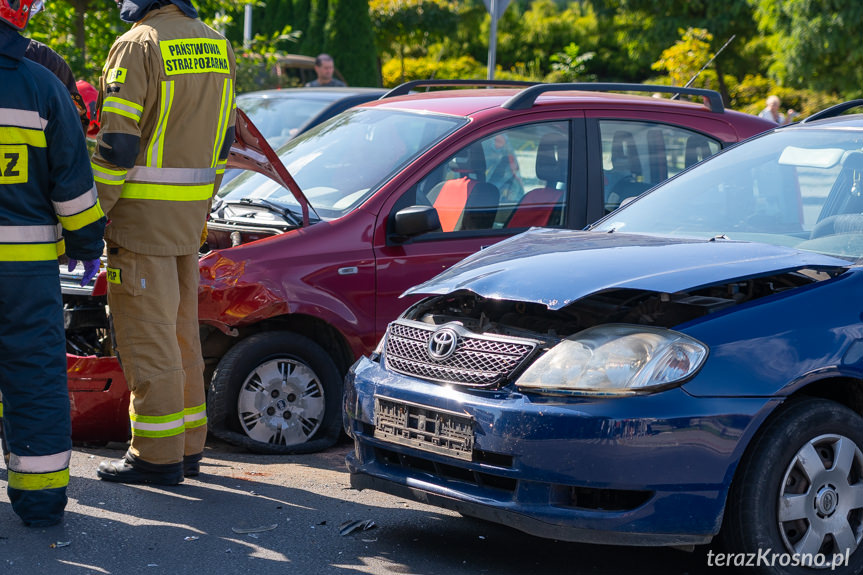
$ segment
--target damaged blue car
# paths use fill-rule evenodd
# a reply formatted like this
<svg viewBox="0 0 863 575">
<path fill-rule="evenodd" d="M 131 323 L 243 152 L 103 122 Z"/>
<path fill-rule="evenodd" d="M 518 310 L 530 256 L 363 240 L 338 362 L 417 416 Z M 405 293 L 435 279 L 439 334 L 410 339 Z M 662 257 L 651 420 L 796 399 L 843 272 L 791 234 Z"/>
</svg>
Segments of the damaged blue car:
<svg viewBox="0 0 863 575">
<path fill-rule="evenodd" d="M 510 526 L 533 535 L 561 540 L 623 545 L 695 547 L 717 540 L 731 553 L 770 553 L 759 572 L 791 574 L 831 567 L 835 573 L 856 574 L 863 570 L 863 165 L 863 116 L 826 114 L 826 118 L 783 127 L 730 148 L 629 202 L 584 231 L 536 228 L 477 253 L 407 293 L 426 295 L 391 324 L 375 353 L 357 362 L 347 376 L 344 403 L 345 428 L 356 444 L 347 461 L 353 487 L 378 490 Z"/>
</svg>

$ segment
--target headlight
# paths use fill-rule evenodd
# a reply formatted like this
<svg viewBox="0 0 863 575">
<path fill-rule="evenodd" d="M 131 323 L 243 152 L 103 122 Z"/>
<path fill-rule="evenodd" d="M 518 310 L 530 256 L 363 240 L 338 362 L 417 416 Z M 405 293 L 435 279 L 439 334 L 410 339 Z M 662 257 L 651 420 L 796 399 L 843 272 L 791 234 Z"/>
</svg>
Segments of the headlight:
<svg viewBox="0 0 863 575">
<path fill-rule="evenodd" d="M 609 324 L 590 328 L 567 338 L 552 348 L 530 366 L 516 381 L 517 387 L 526 390 L 555 393 L 574 393 L 594 395 L 614 395 L 650 392 L 682 382 L 698 371 L 708 354 L 707 346 L 681 333 L 666 329 L 642 326 Z"/>
</svg>

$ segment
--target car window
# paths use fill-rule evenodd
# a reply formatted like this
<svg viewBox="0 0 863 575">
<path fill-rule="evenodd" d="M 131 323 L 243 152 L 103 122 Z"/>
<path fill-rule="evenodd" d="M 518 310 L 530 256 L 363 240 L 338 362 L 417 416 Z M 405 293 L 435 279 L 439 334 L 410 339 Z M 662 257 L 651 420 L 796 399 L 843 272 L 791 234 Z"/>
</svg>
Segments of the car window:
<svg viewBox="0 0 863 575">
<path fill-rule="evenodd" d="M 538 226 L 563 226 L 565 221 L 570 160 L 568 122 L 548 122 L 520 126 L 506 129 L 469 144 L 431 170 L 428 175 L 404 194 L 396 204 L 393 211 L 412 205 L 432 206 L 437 210 L 443 233 Z"/>
<path fill-rule="evenodd" d="M 637 201 L 623 207 L 596 226 L 597 230 L 765 242 L 854 259 L 863 258 L 863 149 L 858 132 L 809 128 L 779 130 L 751 141 L 746 145 L 731 148 L 694 170 L 684 173 Z"/>
<path fill-rule="evenodd" d="M 299 186 L 320 218 L 327 220 L 343 216 L 358 206 L 378 188 L 411 161 L 448 134 L 466 122 L 464 118 L 445 115 L 361 108 L 349 110 L 315 127 L 291 140 L 278 151 L 280 158 Z M 224 201 L 239 201 L 244 198 L 265 199 L 292 210 L 300 208 L 291 192 L 263 175 L 247 172 L 230 182 L 218 193 Z"/>
<path fill-rule="evenodd" d="M 603 185 L 606 214 L 615 209 L 624 201 L 636 196 L 657 184 L 717 152 L 722 148 L 719 142 L 702 134 L 671 125 L 641 121 L 601 120 L 599 124 L 601 138 L 603 170 Z"/>
<path fill-rule="evenodd" d="M 298 133 L 300 128 L 306 124 L 310 119 L 332 104 L 330 100 L 318 99 L 286 98 L 266 98 L 249 96 L 245 97 L 241 95 L 237 99 L 238 107 L 248 114 L 251 120 L 274 149 L 278 148 Z"/>
</svg>

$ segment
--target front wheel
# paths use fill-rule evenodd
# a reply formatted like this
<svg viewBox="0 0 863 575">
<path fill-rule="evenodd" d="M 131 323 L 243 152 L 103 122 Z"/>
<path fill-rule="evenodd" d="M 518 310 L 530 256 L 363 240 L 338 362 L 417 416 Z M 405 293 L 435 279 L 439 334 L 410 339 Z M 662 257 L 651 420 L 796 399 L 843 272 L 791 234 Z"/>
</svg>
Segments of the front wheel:
<svg viewBox="0 0 863 575">
<path fill-rule="evenodd" d="M 794 575 L 819 572 L 856 575 L 863 571 L 863 428 L 863 418 L 850 409 L 832 401 L 812 398 L 794 401 L 774 416 L 758 436 L 743 460 L 730 494 L 722 536 L 727 551 L 739 554 L 748 553 L 759 564 L 747 563 L 766 575 Z"/>
<path fill-rule="evenodd" d="M 332 359 L 322 348 L 310 339 L 291 332 L 264 332 L 250 336 L 234 345 L 221 359 L 213 375 L 207 398 L 209 429 L 216 437 L 258 453 L 283 454 L 311 453 L 331 446 L 338 440 L 341 428 L 341 411 L 342 379 Z"/>
</svg>

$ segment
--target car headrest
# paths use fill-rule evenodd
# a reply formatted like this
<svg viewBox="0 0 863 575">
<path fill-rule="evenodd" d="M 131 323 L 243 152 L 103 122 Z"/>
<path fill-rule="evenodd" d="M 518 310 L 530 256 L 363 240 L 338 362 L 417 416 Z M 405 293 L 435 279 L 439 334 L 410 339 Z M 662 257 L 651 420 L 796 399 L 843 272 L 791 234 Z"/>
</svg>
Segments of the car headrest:
<svg viewBox="0 0 863 575">
<path fill-rule="evenodd" d="M 568 158 L 566 137 L 558 133 L 550 133 L 543 136 L 538 144 L 535 168 L 537 178 L 546 182 L 547 187 L 554 187 L 555 184 L 566 180 Z"/>
<path fill-rule="evenodd" d="M 613 170 L 627 172 L 637 176 L 642 175 L 642 168 L 634 138 L 631 132 L 623 130 L 618 130 L 613 135 L 611 151 L 611 162 Z"/>
<path fill-rule="evenodd" d="M 462 149 L 451 159 L 449 167 L 452 171 L 466 175 L 473 174 L 475 178 L 484 181 L 486 166 L 485 155 L 480 144 L 477 143 Z"/>
</svg>

